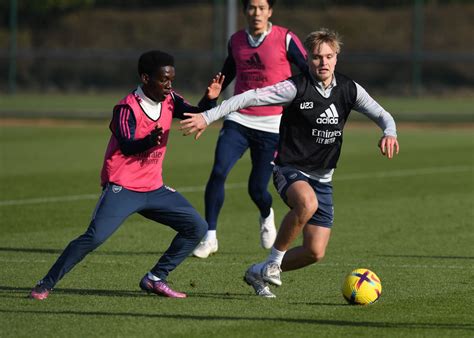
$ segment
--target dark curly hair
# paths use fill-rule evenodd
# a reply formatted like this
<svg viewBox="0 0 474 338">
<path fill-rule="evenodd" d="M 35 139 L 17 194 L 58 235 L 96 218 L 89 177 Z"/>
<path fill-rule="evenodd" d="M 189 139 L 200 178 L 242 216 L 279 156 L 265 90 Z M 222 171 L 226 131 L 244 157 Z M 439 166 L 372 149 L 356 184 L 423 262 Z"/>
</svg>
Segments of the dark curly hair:
<svg viewBox="0 0 474 338">
<path fill-rule="evenodd" d="M 140 77 L 143 74 L 147 74 L 151 76 L 155 75 L 161 67 L 168 66 L 174 66 L 174 57 L 171 55 L 161 51 L 157 50 L 152 50 L 142 54 L 139 59 L 138 64 L 138 73 Z"/>
</svg>

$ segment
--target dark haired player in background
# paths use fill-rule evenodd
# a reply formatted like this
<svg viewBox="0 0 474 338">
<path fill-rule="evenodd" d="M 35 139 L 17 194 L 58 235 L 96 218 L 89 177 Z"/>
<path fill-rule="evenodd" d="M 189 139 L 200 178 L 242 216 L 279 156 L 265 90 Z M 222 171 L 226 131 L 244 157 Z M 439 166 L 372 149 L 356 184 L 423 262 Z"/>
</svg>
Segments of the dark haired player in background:
<svg viewBox="0 0 474 338">
<path fill-rule="evenodd" d="M 218 216 L 224 202 L 224 185 L 228 174 L 239 159 L 249 148 L 252 165 L 248 183 L 248 193 L 260 212 L 260 241 L 263 248 L 268 249 L 272 247 L 276 236 L 272 198 L 268 190 L 268 183 L 271 176 L 275 154 L 278 142 L 278 132 L 282 108 L 277 106 L 271 107 L 251 107 L 234 111 L 226 117 L 216 145 L 214 164 L 205 190 L 205 215 L 209 228 L 206 236 L 193 253 L 196 257 L 206 258 L 218 250 L 218 242 L 216 233 Z M 302 71 L 306 70 L 305 52 L 299 39 L 286 28 L 271 24 L 269 20 L 273 12 L 274 0 L 243 0 L 242 4 L 248 27 L 232 35 L 228 43 L 228 54 L 221 72 L 225 77 L 223 88 L 227 87 L 235 77 L 235 95 L 247 90 L 271 85 L 291 76 L 291 63 L 295 65 Z"/>
<path fill-rule="evenodd" d="M 162 169 L 172 118 L 184 118 L 183 113 L 190 111 L 196 113 L 213 107 L 220 92 L 224 78 L 220 73 L 213 79 L 198 107 L 191 106 L 171 88 L 175 77 L 174 58 L 169 54 L 159 51 L 150 51 L 141 55 L 138 62 L 138 71 L 142 84 L 118 103 L 114 108 L 110 129 L 112 133 L 105 155 L 101 176 L 103 190 L 94 212 L 89 226 L 85 233 L 74 240 L 69 244 L 48 272 L 30 293 L 30 297 L 41 300 L 46 298 L 57 282 L 89 253 L 105 242 L 131 214 L 138 213 L 145 217 L 173 228 L 177 233 L 170 245 L 153 268 L 142 279 L 139 285 L 142 290 L 167 297 L 184 298 L 186 294 L 172 290 L 166 282 L 169 273 L 175 269 L 193 250 L 205 234 L 207 225 L 197 212 L 183 196 L 173 189 L 162 184 Z"/>
<path fill-rule="evenodd" d="M 266 284 L 281 285 L 280 272 L 298 269 L 320 261 L 324 256 L 329 240 L 334 217 L 332 183 L 332 177 L 340 155 L 343 139 L 343 128 L 352 109 L 364 114 L 376 123 L 383 132 L 378 145 L 383 155 L 390 159 L 399 151 L 395 122 L 392 116 L 371 97 L 364 88 L 348 77 L 335 71 L 337 60 L 341 45 L 340 39 L 336 32 L 324 28 L 308 35 L 304 44 L 308 54 L 308 72 L 297 75 L 271 86 L 242 93 L 223 102 L 220 106 L 200 114 L 196 114 L 181 122 L 185 134 L 197 132 L 197 138 L 210 123 L 234 110 L 252 106 L 271 105 L 284 105 L 284 109 L 280 127 L 280 138 L 274 172 L 274 184 L 283 201 L 289 206 L 290 210 L 283 219 L 277 237 L 267 260 L 249 267 L 245 274 L 244 280 L 253 287 L 258 296 L 275 297 Z M 304 240 L 301 246 L 289 247 L 302 231 Z"/>
</svg>

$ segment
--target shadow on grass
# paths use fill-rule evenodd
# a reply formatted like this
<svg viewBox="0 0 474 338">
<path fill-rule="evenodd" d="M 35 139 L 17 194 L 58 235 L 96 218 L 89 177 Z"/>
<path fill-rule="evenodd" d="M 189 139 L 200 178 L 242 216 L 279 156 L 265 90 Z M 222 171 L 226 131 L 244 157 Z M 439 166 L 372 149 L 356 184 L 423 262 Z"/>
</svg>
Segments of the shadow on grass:
<svg viewBox="0 0 474 338">
<path fill-rule="evenodd" d="M 66 247 L 59 249 L 43 248 L 26 248 L 4 247 L 0 247 L 0 252 L 25 253 L 53 254 L 61 254 Z M 89 254 L 108 256 L 137 256 L 158 255 L 160 256 L 165 252 L 161 251 L 142 251 L 144 252 L 136 251 L 103 251 L 99 249 Z M 236 256 L 238 257 L 249 254 L 249 252 L 223 252 L 219 251 L 219 256 Z M 192 256 L 189 257 L 197 260 L 201 260 L 203 259 Z M 259 251 L 255 251 L 255 255 L 259 255 Z"/>
<path fill-rule="evenodd" d="M 474 256 L 442 256 L 422 255 L 403 255 L 397 254 L 395 255 L 378 255 L 376 256 L 383 257 L 402 258 L 418 258 L 437 259 L 458 259 L 473 260 Z"/>
<path fill-rule="evenodd" d="M 296 305 L 300 305 L 319 306 L 330 306 L 347 307 L 352 307 L 354 306 L 347 303 L 332 303 L 314 302 L 291 302 L 289 304 Z"/>
<path fill-rule="evenodd" d="M 127 290 L 115 290 L 93 289 L 58 288 L 53 290 L 53 294 L 58 294 L 90 296 L 115 297 L 149 297 L 147 296 L 158 297 L 153 294 L 149 294 L 140 290 L 133 291 Z M 253 295 L 246 293 L 231 293 L 227 292 L 219 293 L 195 293 L 191 291 L 186 293 L 191 297 L 209 298 L 225 300 L 228 299 L 247 299 Z M 32 288 L 4 286 L 0 286 L 0 298 L 12 298 L 11 294 L 12 292 L 24 294 L 27 298 Z"/>
<path fill-rule="evenodd" d="M 455 323 L 451 324 L 435 323 L 386 322 L 351 321 L 341 320 L 313 319 L 278 317 L 252 316 L 221 316 L 174 314 L 152 313 L 149 310 L 147 313 L 131 312 L 82 311 L 68 310 L 55 311 L 53 310 L 14 310 L 0 309 L 0 313 L 16 314 L 41 315 L 45 316 L 70 315 L 89 317 L 121 317 L 144 318 L 181 320 L 202 321 L 231 321 L 270 322 L 298 324 L 324 325 L 342 327 L 360 327 L 375 328 L 398 329 L 427 329 L 438 330 L 442 329 L 451 330 L 474 330 L 474 324 Z"/>
<path fill-rule="evenodd" d="M 84 295 L 95 296 L 118 297 L 144 297 L 148 295 L 144 292 L 139 290 L 135 291 L 125 290 L 111 290 L 89 289 L 79 289 L 63 288 L 58 289 L 54 289 L 54 294 L 61 294 Z M 32 288 L 16 287 L 4 286 L 0 286 L 0 293 L 7 292 L 12 292 L 25 293 L 25 297 L 27 297 Z"/>
<path fill-rule="evenodd" d="M 58 254 L 58 255 L 62 253 L 64 249 L 60 249 L 38 248 L 12 248 L 0 247 L 0 252 L 14 252 L 31 253 L 54 254 Z M 164 253 L 160 251 L 136 252 L 138 251 L 102 251 L 98 250 L 100 251 L 95 251 L 90 254 L 97 255 L 105 255 L 118 256 L 139 255 L 161 255 Z"/>
</svg>

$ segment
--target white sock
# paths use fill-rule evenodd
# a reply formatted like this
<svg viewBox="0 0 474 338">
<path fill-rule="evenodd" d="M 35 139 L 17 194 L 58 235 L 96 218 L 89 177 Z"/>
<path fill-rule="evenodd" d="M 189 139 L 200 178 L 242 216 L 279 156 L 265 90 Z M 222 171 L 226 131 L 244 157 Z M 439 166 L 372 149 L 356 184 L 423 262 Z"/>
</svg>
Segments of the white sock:
<svg viewBox="0 0 474 338">
<path fill-rule="evenodd" d="M 148 272 L 147 277 L 153 281 L 156 281 L 154 282 L 161 280 L 161 279 L 155 276 L 155 275 L 150 272 Z"/>
<path fill-rule="evenodd" d="M 215 241 L 216 239 L 216 230 L 208 230 L 208 231 L 205 238 L 206 241 Z"/>
<path fill-rule="evenodd" d="M 276 262 L 280 267 L 286 251 L 280 251 L 278 250 L 274 247 L 272 247 L 271 252 L 267 259 L 267 262 Z"/>
<path fill-rule="evenodd" d="M 281 266 L 282 261 L 286 251 L 280 251 L 272 247 L 271 252 L 266 261 L 259 263 L 256 264 L 251 267 L 251 271 L 255 273 L 260 273 L 265 265 L 270 262 L 274 262 Z"/>
</svg>

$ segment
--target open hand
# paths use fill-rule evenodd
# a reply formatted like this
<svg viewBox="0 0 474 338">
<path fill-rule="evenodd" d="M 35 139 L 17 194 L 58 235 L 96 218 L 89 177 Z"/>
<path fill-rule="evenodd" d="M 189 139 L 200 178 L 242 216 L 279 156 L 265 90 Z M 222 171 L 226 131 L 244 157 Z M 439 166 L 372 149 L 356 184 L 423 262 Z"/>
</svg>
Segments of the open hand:
<svg viewBox="0 0 474 338">
<path fill-rule="evenodd" d="M 181 126 L 179 129 L 183 131 L 183 135 L 187 136 L 193 133 L 196 133 L 195 137 L 196 141 L 201 135 L 207 127 L 207 123 L 202 115 L 202 113 L 196 114 L 188 113 L 184 113 L 184 116 L 188 116 L 189 117 L 185 119 L 180 121 Z"/>
<path fill-rule="evenodd" d="M 396 137 L 392 136 L 383 136 L 379 141 L 378 145 L 381 151 L 382 155 L 386 156 L 390 159 L 393 158 L 394 154 L 398 154 L 399 152 L 399 145 Z"/>
<path fill-rule="evenodd" d="M 211 81 L 208 87 L 207 88 L 206 94 L 208 99 L 212 100 L 217 98 L 220 94 L 225 77 L 224 75 L 223 75 L 219 72 Z"/>
</svg>

